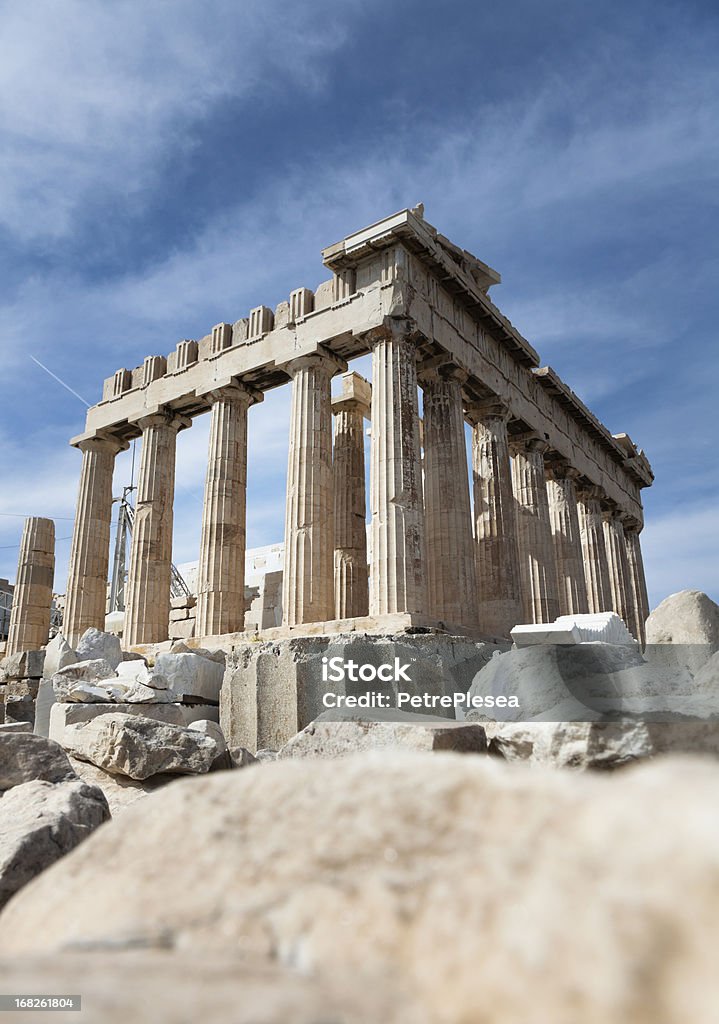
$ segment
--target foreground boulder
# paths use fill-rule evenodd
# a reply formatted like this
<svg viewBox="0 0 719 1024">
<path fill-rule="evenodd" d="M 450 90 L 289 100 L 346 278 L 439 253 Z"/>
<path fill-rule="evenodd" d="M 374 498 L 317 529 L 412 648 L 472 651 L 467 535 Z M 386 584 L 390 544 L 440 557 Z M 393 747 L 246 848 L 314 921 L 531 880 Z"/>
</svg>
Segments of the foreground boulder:
<svg viewBox="0 0 719 1024">
<path fill-rule="evenodd" d="M 69 1020 L 87 1020 L 96 1024 L 306 1024 L 406 1024 L 410 1013 L 412 1024 L 431 1024 L 421 1006 L 392 978 L 385 979 L 382 986 L 368 991 L 350 977 L 318 983 L 298 969 L 250 963 L 238 956 L 189 952 L 146 951 L 123 953 L 112 951 L 89 957 L 82 953 L 6 960 L 0 961 L 0 989 L 4 992 L 35 992 L 82 993 L 82 1012 L 62 1014 Z M 47 1016 L 20 1011 L 15 1015 L 6 1013 L 7 1024 L 30 1024 Z"/>
<path fill-rule="evenodd" d="M 218 746 L 214 740 L 198 731 L 161 723 L 147 718 L 119 713 L 109 713 L 86 722 L 65 727 L 63 746 L 77 758 L 87 761 L 112 774 L 123 775 L 136 780 L 143 780 L 161 773 L 190 774 L 207 772 L 218 755 Z"/>
<path fill-rule="evenodd" d="M 715 763 L 670 758 L 631 768 L 619 775 L 575 775 L 444 753 L 371 752 L 333 762 L 293 759 L 249 771 L 219 773 L 200 780 L 182 781 L 132 807 L 17 896 L 0 918 L 0 952 L 6 955 L 51 954 L 82 947 L 87 971 L 92 974 L 93 950 L 174 949 L 198 956 L 240 954 L 246 959 L 299 969 L 317 985 L 345 980 L 371 994 L 392 980 L 411 993 L 429 1021 L 558 1024 L 616 1021 L 715 1022 L 719 990 L 714 953 L 719 931 L 719 821 L 713 811 L 719 778 Z"/>
<path fill-rule="evenodd" d="M 313 722 L 289 741 L 278 753 L 278 758 L 321 757 L 336 757 L 373 749 L 398 748 L 417 751 L 452 751 L 462 753 L 485 753 L 486 741 L 484 730 L 480 725 L 447 720 L 433 720 L 426 716 L 393 711 L 384 718 L 354 717 L 340 721 L 328 712 Z"/>
<path fill-rule="evenodd" d="M 37 875 L 75 847 L 110 816 L 108 805 L 102 791 L 81 781 L 74 772 L 67 757 L 57 745 L 32 734 L 2 732 L 0 736 L 0 906 Z"/>
<path fill-rule="evenodd" d="M 646 645 L 657 644 L 708 645 L 715 649 L 719 648 L 719 606 L 701 591 L 685 590 L 671 595 L 659 604 L 650 614 L 646 623 Z"/>
</svg>

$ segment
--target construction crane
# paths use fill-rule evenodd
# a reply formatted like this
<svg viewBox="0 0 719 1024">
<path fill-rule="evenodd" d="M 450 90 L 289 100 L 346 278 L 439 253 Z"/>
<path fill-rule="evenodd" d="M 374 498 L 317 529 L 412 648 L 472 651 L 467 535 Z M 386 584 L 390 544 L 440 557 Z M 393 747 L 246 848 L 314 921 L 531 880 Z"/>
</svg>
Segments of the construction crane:
<svg viewBox="0 0 719 1024">
<path fill-rule="evenodd" d="M 122 496 L 112 500 L 118 504 L 115 544 L 109 601 L 108 612 L 124 612 L 126 605 L 127 562 L 132 539 L 135 511 L 131 501 L 131 495 L 136 489 L 133 483 L 134 475 L 134 450 L 133 452 L 133 468 L 130 485 L 123 487 Z M 171 597 L 190 597 L 190 590 L 176 566 L 171 563 Z"/>
</svg>

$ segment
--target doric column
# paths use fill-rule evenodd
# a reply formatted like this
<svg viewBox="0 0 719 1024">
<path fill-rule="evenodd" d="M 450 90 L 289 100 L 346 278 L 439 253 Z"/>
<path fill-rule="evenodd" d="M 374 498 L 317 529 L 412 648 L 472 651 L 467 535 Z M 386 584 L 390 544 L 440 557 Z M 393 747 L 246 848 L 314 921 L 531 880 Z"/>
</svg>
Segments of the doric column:
<svg viewBox="0 0 719 1024">
<path fill-rule="evenodd" d="M 88 627 L 104 630 L 107 598 L 108 563 L 112 508 L 112 488 L 114 464 L 117 453 L 128 448 L 128 443 L 115 438 L 99 436 L 79 442 L 77 446 L 82 452 L 82 464 L 69 566 L 63 632 L 70 646 L 74 648 Z"/>
<path fill-rule="evenodd" d="M 476 548 L 475 552 L 478 596 L 478 622 L 480 629 L 490 635 L 509 636 L 510 630 L 522 620 L 521 593 L 515 510 L 507 429 L 509 409 L 498 400 L 470 407 L 468 414 L 473 423 L 472 451 Z"/>
<path fill-rule="evenodd" d="M 425 546 L 416 362 L 416 344 L 402 321 L 393 321 L 391 327 L 372 333 L 369 338 L 372 348 L 372 375 L 370 496 L 371 520 L 370 614 L 413 613 L 426 614 Z"/>
<path fill-rule="evenodd" d="M 640 540 L 641 524 L 632 518 L 625 518 L 624 527 L 630 590 L 631 594 L 632 618 L 634 629 L 630 628 L 636 638 L 644 646 L 646 642 L 646 620 L 649 614 L 649 607 L 645 575 Z"/>
<path fill-rule="evenodd" d="M 125 645 L 129 647 L 139 644 L 159 642 L 167 639 L 170 603 L 176 439 L 179 430 L 190 425 L 191 421 L 168 410 L 144 417 L 137 424 L 142 430 L 142 445 L 127 591 L 124 632 Z"/>
<path fill-rule="evenodd" d="M 428 612 L 431 617 L 444 623 L 477 628 L 476 570 L 475 565 L 465 439 L 461 373 L 448 365 L 426 370 L 419 375 L 423 389 L 425 530 L 427 558 Z"/>
<path fill-rule="evenodd" d="M 41 648 L 48 642 L 50 623 L 54 572 L 54 553 L 55 541 L 54 522 L 50 519 L 32 517 L 26 518 L 21 541 L 5 656 Z"/>
<path fill-rule="evenodd" d="M 557 581 L 559 611 L 561 615 L 588 613 L 589 608 L 584 570 L 575 486 L 575 481 L 579 475 L 578 471 L 570 467 L 565 460 L 553 459 L 546 464 L 546 481 Z"/>
<path fill-rule="evenodd" d="M 517 515 L 517 531 L 523 611 L 526 621 L 537 623 L 553 622 L 558 615 L 557 583 L 544 465 L 544 453 L 549 446 L 542 439 L 531 438 L 513 443 L 512 476 Z"/>
<path fill-rule="evenodd" d="M 202 637 L 242 631 L 244 627 L 244 597 L 246 530 L 247 440 L 247 414 L 249 406 L 263 398 L 261 393 L 238 382 L 211 392 L 207 396 L 212 404 L 207 473 L 205 485 L 197 587 L 196 635 Z"/>
<path fill-rule="evenodd" d="M 577 489 L 578 513 L 589 613 L 596 613 L 611 609 L 611 595 L 607 557 L 602 521 L 601 499 L 604 492 L 599 486 L 585 485 Z"/>
<path fill-rule="evenodd" d="M 332 450 L 331 378 L 339 369 L 346 369 L 346 365 L 328 352 L 299 357 L 284 367 L 293 379 L 288 466 L 283 587 L 283 623 L 289 626 L 305 623 L 332 620 L 334 616 L 334 555 Z"/>
<path fill-rule="evenodd" d="M 332 410 L 335 415 L 333 467 L 334 481 L 334 560 L 335 618 L 341 619 L 367 616 L 369 607 L 366 519 L 365 465 L 364 448 L 364 420 L 370 416 L 371 390 L 370 383 L 356 373 L 350 372 L 342 377 L 343 389 L 341 395 L 332 400 Z"/>
<path fill-rule="evenodd" d="M 633 604 L 631 595 L 625 535 L 620 514 L 616 508 L 603 510 L 602 517 L 608 567 L 611 599 L 611 610 L 615 611 L 630 628 L 633 615 Z"/>
</svg>

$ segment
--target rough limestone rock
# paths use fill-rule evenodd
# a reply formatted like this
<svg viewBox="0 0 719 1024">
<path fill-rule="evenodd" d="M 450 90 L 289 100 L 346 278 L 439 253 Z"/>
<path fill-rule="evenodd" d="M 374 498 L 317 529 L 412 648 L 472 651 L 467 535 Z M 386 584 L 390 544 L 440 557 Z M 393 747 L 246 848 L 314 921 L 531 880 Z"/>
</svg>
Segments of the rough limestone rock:
<svg viewBox="0 0 719 1024">
<path fill-rule="evenodd" d="M 452 751 L 460 753 L 483 753 L 487 750 L 484 730 L 479 724 L 441 720 L 437 721 L 425 716 L 392 711 L 385 720 L 358 716 L 340 722 L 329 715 L 321 716 L 285 744 L 278 753 L 279 758 L 327 757 L 332 758 L 371 749 L 386 748 L 400 748 L 418 751 Z"/>
<path fill-rule="evenodd" d="M 651 756 L 655 753 L 651 728 L 647 723 L 628 720 L 609 722 L 539 722 L 517 723 L 483 721 L 490 753 L 499 754 L 509 761 L 529 761 L 556 767 L 579 769 L 611 769 Z"/>
<path fill-rule="evenodd" d="M 80 781 L 77 777 L 66 755 L 58 745 L 43 738 L 26 733 L 8 732 L 0 731 L 0 906 L 31 879 L 74 847 L 110 816 L 107 803 L 101 791 Z"/>
<path fill-rule="evenodd" d="M 171 782 L 178 780 L 178 775 L 160 774 L 143 781 L 131 779 L 122 775 L 112 774 L 90 763 L 68 755 L 68 759 L 76 775 L 85 782 L 102 790 L 107 800 L 112 817 L 116 817 L 121 811 Z"/>
<path fill-rule="evenodd" d="M 237 956 L 188 952 L 148 951 L 119 953 L 112 951 L 89 955 L 83 952 L 49 957 L 24 957 L 0 961 L 0 991 L 31 993 L 82 993 L 82 1012 L 57 1015 L 61 1018 L 85 1020 L 93 1024 L 258 1024 L 407 1024 L 431 1024 L 411 992 L 403 991 L 397 980 L 389 977 L 369 992 L 352 978 L 329 979 L 321 984 L 304 976 L 301 970 L 263 964 L 251 964 Z M 27 1024 L 44 1020 L 48 1013 L 4 1013 L 4 1024 Z"/>
<path fill-rule="evenodd" d="M 65 696 L 78 683 L 82 682 L 90 684 L 116 678 L 116 673 L 107 660 L 103 659 L 82 660 L 71 664 L 60 670 L 51 677 L 57 700 L 63 700 Z"/>
<path fill-rule="evenodd" d="M 49 738 L 63 746 L 65 745 L 65 727 L 88 721 L 107 714 L 118 713 L 139 716 L 163 723 L 186 727 L 193 721 L 200 719 L 210 719 L 219 717 L 217 706 L 207 705 L 184 705 L 173 703 L 152 703 L 148 704 L 110 703 L 103 704 L 56 703 L 50 710 L 48 730 Z"/>
<path fill-rule="evenodd" d="M 75 757 L 92 763 L 106 771 L 138 780 L 143 780 L 160 773 L 185 774 L 198 774 L 207 772 L 218 754 L 217 744 L 211 738 L 184 728 L 160 723 L 144 717 L 115 713 L 103 715 L 91 721 L 65 727 L 64 746 Z"/>
<path fill-rule="evenodd" d="M 114 671 L 123 660 L 123 656 L 119 638 L 114 634 L 101 631 L 90 627 L 83 635 L 78 645 L 76 653 L 79 661 L 87 661 L 103 659 L 109 663 Z"/>
<path fill-rule="evenodd" d="M 0 906 L 32 879 L 75 847 L 111 815 L 102 790 L 75 779 L 57 784 L 39 780 L 24 783 L 6 791 L 0 800 Z"/>
<path fill-rule="evenodd" d="M 316 984 L 348 977 L 370 994 L 391 978 L 410 992 L 431 1022 L 568 1024 L 616 1021 L 714 1024 L 719 993 L 715 953 L 719 914 L 719 820 L 714 812 L 719 766 L 694 759 L 665 758 L 615 774 L 578 775 L 504 763 L 496 759 L 379 751 L 338 759 L 329 772 L 324 761 L 290 759 L 247 772 L 227 772 L 177 784 L 127 810 L 15 898 L 0 918 L 0 952 L 6 955 L 54 954 L 80 946 L 89 965 L 94 950 L 174 949 L 194 956 L 240 954 L 297 969 Z"/>
<path fill-rule="evenodd" d="M 154 673 L 164 678 L 175 700 L 190 698 L 218 704 L 224 672 L 224 664 L 196 653 L 159 653 L 154 668 Z"/>
<path fill-rule="evenodd" d="M 685 590 L 669 596 L 649 615 L 646 625 L 646 644 L 667 644 L 710 645 L 716 650 L 719 646 L 719 606 L 705 594 L 699 591 Z"/>
<path fill-rule="evenodd" d="M 157 672 L 150 669 L 144 661 L 139 660 L 121 661 L 116 670 L 118 680 L 128 686 L 139 684 L 157 689 L 166 689 L 168 685 L 167 680 Z"/>
<path fill-rule="evenodd" d="M 3 731 L 0 735 L 0 793 L 27 782 L 39 780 L 51 783 L 66 781 L 75 777 L 67 756 L 59 745 L 41 737 L 25 732 Z"/>
<path fill-rule="evenodd" d="M 14 679 L 31 678 L 37 679 L 42 677 L 45 655 L 45 651 L 41 649 L 18 652 L 8 656 L 0 661 L 0 682 Z"/>
<path fill-rule="evenodd" d="M 61 669 L 76 662 L 78 658 L 76 653 L 70 646 L 62 634 L 58 633 L 47 645 L 45 651 L 45 657 L 43 667 L 43 676 L 48 679 Z"/>
<path fill-rule="evenodd" d="M 113 695 L 109 687 L 105 688 L 91 683 L 79 682 L 72 685 L 65 693 L 63 697 L 63 702 L 74 703 L 106 703 L 113 700 Z"/>
</svg>

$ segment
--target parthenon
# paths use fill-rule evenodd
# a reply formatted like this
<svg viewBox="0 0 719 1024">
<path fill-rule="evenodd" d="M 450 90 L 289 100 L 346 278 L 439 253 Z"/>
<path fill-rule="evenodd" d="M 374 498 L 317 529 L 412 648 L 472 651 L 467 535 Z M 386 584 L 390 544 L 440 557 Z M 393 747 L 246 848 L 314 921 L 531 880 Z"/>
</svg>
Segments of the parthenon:
<svg viewBox="0 0 719 1024">
<path fill-rule="evenodd" d="M 506 637 L 517 622 L 551 622 L 560 614 L 615 610 L 641 642 L 648 610 L 639 535 L 644 522 L 640 491 L 654 480 L 649 462 L 626 433 L 611 434 L 537 353 L 488 297 L 500 274 L 432 228 L 420 207 L 401 211 L 322 250 L 331 277 L 315 291 L 299 286 L 274 310 L 260 305 L 235 322 L 218 324 L 201 340 L 182 340 L 169 355 L 149 355 L 135 370 L 120 369 L 105 381 L 102 400 L 88 411 L 85 431 L 70 442 L 83 453 L 63 630 L 72 646 L 89 627 L 104 628 L 114 459 L 134 438 L 142 438 L 134 533 L 127 589 L 125 640 L 130 647 L 168 639 L 176 437 L 200 414 L 210 410 L 211 424 L 199 557 L 196 636 L 201 638 L 243 633 L 248 416 L 267 390 L 292 383 L 286 503 L 282 629 L 288 634 L 306 629 L 376 631 L 427 625 L 481 637 Z M 369 544 L 365 527 L 365 419 L 370 423 Z M 372 384 L 347 369 L 352 359 L 371 352 Z M 472 494 L 465 444 L 465 422 L 472 430 Z M 330 385 L 341 374 L 342 392 L 333 400 Z"/>
</svg>

